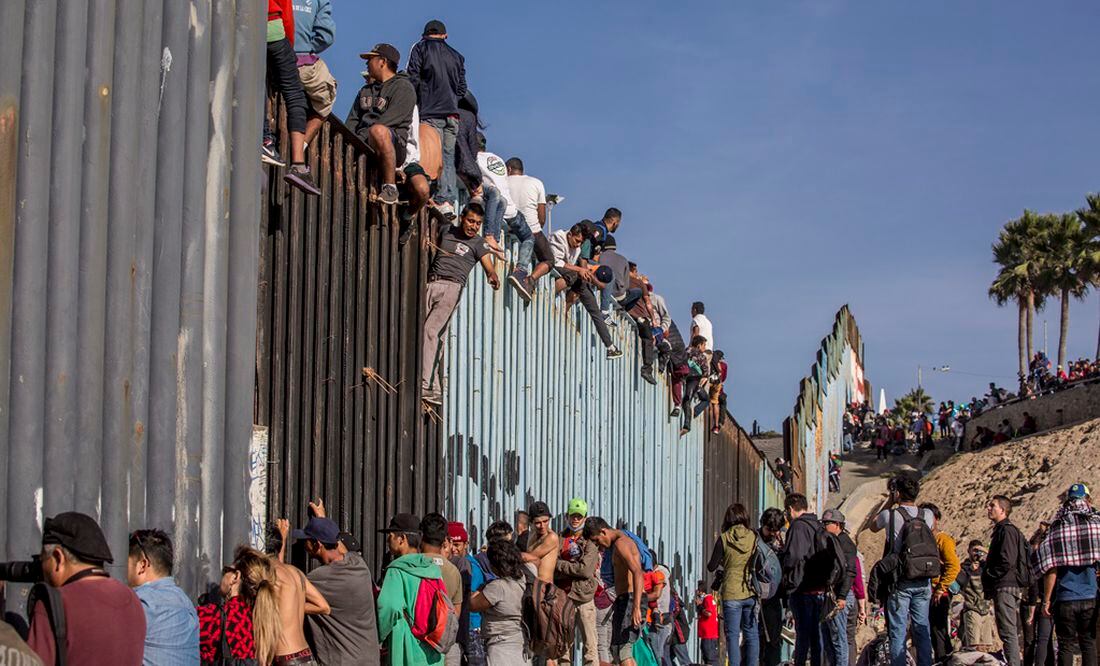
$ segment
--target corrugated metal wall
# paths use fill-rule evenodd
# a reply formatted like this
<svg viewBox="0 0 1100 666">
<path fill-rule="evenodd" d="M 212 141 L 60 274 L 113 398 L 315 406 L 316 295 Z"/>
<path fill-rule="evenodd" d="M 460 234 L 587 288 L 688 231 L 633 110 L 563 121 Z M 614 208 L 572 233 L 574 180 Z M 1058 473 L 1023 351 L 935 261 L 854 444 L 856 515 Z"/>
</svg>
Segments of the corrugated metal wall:
<svg viewBox="0 0 1100 666">
<path fill-rule="evenodd" d="M 438 508 L 444 488 L 440 482 L 440 424 L 422 412 L 417 391 L 424 287 L 429 254 L 425 234 L 414 233 L 405 245 L 398 245 L 399 227 L 392 208 L 369 202 L 370 193 L 377 190 L 376 174 L 368 160 L 368 148 L 331 116 L 311 146 L 311 160 L 322 196 L 306 199 L 282 182 L 282 170 L 271 169 L 260 256 L 256 372 L 256 424 L 268 427 L 268 517 L 289 517 L 295 525 L 306 522 L 308 499 L 322 496 L 333 519 L 360 538 L 368 559 L 379 571 L 384 543 L 377 533 L 395 512 L 407 511 L 420 515 Z M 428 224 L 426 216 L 420 216 L 417 230 Z"/>
<path fill-rule="evenodd" d="M 260 4 L 234 1 L 98 0 L 90 2 L 6 0 L 0 4 L 0 300 L 0 360 L 0 410 L 0 477 L 6 480 L 5 512 L 0 513 L 0 541 L 5 559 L 24 558 L 39 548 L 42 517 L 74 508 L 100 517 L 115 555 L 115 573 L 123 571 L 128 530 L 156 525 L 175 532 L 182 584 L 193 591 L 224 559 L 223 548 L 247 538 L 252 508 L 249 502 L 257 244 L 261 184 L 258 151 L 264 80 L 264 9 Z"/>
<path fill-rule="evenodd" d="M 822 341 L 809 375 L 801 381 L 793 415 L 784 421 L 784 446 L 795 473 L 795 489 L 807 496 L 811 509 L 819 512 L 825 508 L 828 498 L 828 454 L 842 451 L 843 437 L 843 415 L 847 404 L 871 398 L 871 384 L 864 379 L 863 345 L 858 326 L 847 305 L 837 312 L 832 330 Z"/>
</svg>

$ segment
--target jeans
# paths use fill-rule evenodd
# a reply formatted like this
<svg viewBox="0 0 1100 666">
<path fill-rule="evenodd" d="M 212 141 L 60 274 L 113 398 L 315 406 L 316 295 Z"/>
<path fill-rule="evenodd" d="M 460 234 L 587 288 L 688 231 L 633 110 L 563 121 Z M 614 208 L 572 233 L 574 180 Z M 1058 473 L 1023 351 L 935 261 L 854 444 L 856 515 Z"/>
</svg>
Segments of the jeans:
<svg viewBox="0 0 1100 666">
<path fill-rule="evenodd" d="M 307 118 L 307 98 L 298 73 L 297 61 L 293 48 L 288 40 L 286 38 L 273 42 L 267 43 L 267 76 L 273 87 L 281 94 L 286 107 L 288 132 L 304 132 Z"/>
<path fill-rule="evenodd" d="M 501 232 L 504 219 L 504 215 L 507 205 L 497 188 L 486 182 L 483 186 L 483 196 L 485 212 L 484 221 L 483 235 L 501 241 Z"/>
<path fill-rule="evenodd" d="M 1097 664 L 1096 642 L 1097 628 L 1097 605 L 1094 599 L 1082 601 L 1059 602 L 1055 605 L 1053 615 L 1059 643 L 1059 666 L 1072 666 L 1075 655 L 1081 655 L 1081 664 Z"/>
<path fill-rule="evenodd" d="M 1016 587 L 1004 587 L 996 589 L 994 597 L 994 614 L 998 633 L 1004 645 L 1005 659 L 1010 666 L 1020 666 L 1022 662 L 1022 656 L 1020 642 L 1020 608 L 1023 596 L 1023 589 Z"/>
<path fill-rule="evenodd" d="M 622 299 L 617 302 L 624 311 L 628 311 L 643 298 L 643 291 L 639 288 L 630 288 L 632 289 L 627 289 Z"/>
<path fill-rule="evenodd" d="M 667 651 L 665 664 L 668 666 L 692 666 L 693 662 L 688 654 L 687 645 L 683 643 L 678 643 L 674 644 L 670 644 Z"/>
<path fill-rule="evenodd" d="M 455 158 L 458 124 L 458 118 L 449 117 L 425 119 L 424 121 L 439 131 L 440 135 L 443 167 L 434 200 L 438 205 L 449 201 L 453 206 L 457 206 L 457 192 Z"/>
<path fill-rule="evenodd" d="M 831 663 L 835 666 L 843 666 L 848 663 L 849 656 L 848 635 L 848 618 L 855 608 L 855 598 L 853 592 L 848 592 L 845 609 L 837 612 L 831 620 L 825 625 L 827 632 L 827 640 L 826 645 Z"/>
<path fill-rule="evenodd" d="M 517 213 L 516 217 L 509 220 L 505 220 L 509 230 L 514 234 L 519 241 L 519 249 L 517 254 L 515 263 L 516 267 L 528 271 L 530 270 L 532 256 L 534 249 L 534 235 L 526 221 L 525 216 L 521 213 Z"/>
<path fill-rule="evenodd" d="M 613 605 L 603 609 L 596 608 L 596 627 L 598 639 L 598 648 L 599 658 L 601 662 L 610 663 L 612 660 L 611 649 L 611 645 L 613 610 Z"/>
<path fill-rule="evenodd" d="M 747 666 L 756 666 L 759 662 L 759 642 L 756 598 L 750 598 L 742 600 L 728 600 L 722 602 L 722 609 L 725 626 L 728 661 L 729 666 L 740 666 L 741 660 L 741 638 L 744 639 L 745 659 Z"/>
<path fill-rule="evenodd" d="M 671 622 L 665 625 L 655 624 L 650 627 L 650 631 L 648 635 L 649 640 L 649 644 L 658 662 L 662 664 L 666 648 L 667 643 L 671 635 L 673 628 Z"/>
<path fill-rule="evenodd" d="M 487 666 L 487 660 L 480 628 L 470 628 L 468 632 L 468 637 L 466 641 L 463 645 L 463 655 L 465 659 L 466 666 Z"/>
<path fill-rule="evenodd" d="M 719 663 L 719 650 L 718 639 L 701 639 L 700 643 L 702 663 L 706 666 L 717 666 Z"/>
<path fill-rule="evenodd" d="M 825 593 L 811 594 L 794 592 L 790 598 L 790 607 L 794 617 L 796 638 L 793 662 L 795 666 L 804 666 L 808 655 L 812 666 L 821 666 L 824 647 L 821 622 Z"/>
<path fill-rule="evenodd" d="M 1040 607 L 1035 607 L 1034 620 L 1029 631 L 1031 639 L 1028 644 L 1026 660 L 1034 666 L 1055 666 L 1055 654 L 1053 637 L 1054 625 L 1053 617 L 1044 617 Z"/>
<path fill-rule="evenodd" d="M 903 581 L 898 582 L 894 591 L 890 594 L 887 604 L 887 615 L 891 662 L 892 666 L 906 666 L 906 633 L 911 630 L 913 642 L 917 650 L 917 666 L 931 666 L 932 659 L 931 637 L 929 627 L 929 609 L 931 597 L 931 586 L 928 580 Z"/>
<path fill-rule="evenodd" d="M 845 433 L 844 435 L 843 452 L 847 453 L 852 451 L 854 447 L 854 442 L 851 433 Z"/>
</svg>

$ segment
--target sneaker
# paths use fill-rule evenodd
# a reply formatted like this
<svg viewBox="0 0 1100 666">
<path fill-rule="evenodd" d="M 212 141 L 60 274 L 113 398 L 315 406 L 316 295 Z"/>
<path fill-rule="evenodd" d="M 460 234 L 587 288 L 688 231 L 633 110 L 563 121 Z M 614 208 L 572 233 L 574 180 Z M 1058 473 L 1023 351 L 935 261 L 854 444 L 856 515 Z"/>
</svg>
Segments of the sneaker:
<svg viewBox="0 0 1100 666">
<path fill-rule="evenodd" d="M 670 418 L 677 418 L 681 415 L 681 411 L 679 407 L 674 407 L 671 411 L 669 415 Z"/>
<path fill-rule="evenodd" d="M 619 358 L 623 356 L 623 353 L 617 346 L 613 345 L 607 348 L 606 359 L 615 359 Z"/>
<path fill-rule="evenodd" d="M 718 426 L 714 426 L 711 431 L 713 435 L 714 434 L 718 434 L 720 433 L 720 429 Z"/>
<path fill-rule="evenodd" d="M 304 193 L 314 196 L 318 196 L 321 192 L 314 184 L 312 179 L 310 167 L 304 164 L 295 164 L 290 167 L 283 179 L 289 184 L 296 187 Z"/>
<path fill-rule="evenodd" d="M 381 189 L 379 196 L 379 198 L 384 204 L 393 205 L 398 202 L 398 191 L 395 184 L 384 184 Z"/>
<path fill-rule="evenodd" d="M 611 310 L 603 312 L 605 323 L 608 327 L 618 327 L 618 322 L 613 318 Z"/>
<path fill-rule="evenodd" d="M 641 377 L 647 382 L 652 385 L 656 385 L 657 381 L 653 374 L 652 369 L 643 369 L 640 373 Z"/>
<path fill-rule="evenodd" d="M 435 207 L 444 218 L 446 221 L 453 221 L 457 217 L 455 213 L 453 205 L 449 202 L 445 202 L 437 205 Z"/>
<path fill-rule="evenodd" d="M 531 299 L 531 294 L 529 290 L 529 280 L 526 272 L 519 269 L 515 269 L 508 279 L 509 284 L 518 292 L 520 296 L 526 303 L 530 303 Z"/>
<path fill-rule="evenodd" d="M 286 167 L 285 162 L 279 153 L 274 141 L 269 139 L 262 142 L 261 155 L 261 162 L 280 167 Z"/>
</svg>

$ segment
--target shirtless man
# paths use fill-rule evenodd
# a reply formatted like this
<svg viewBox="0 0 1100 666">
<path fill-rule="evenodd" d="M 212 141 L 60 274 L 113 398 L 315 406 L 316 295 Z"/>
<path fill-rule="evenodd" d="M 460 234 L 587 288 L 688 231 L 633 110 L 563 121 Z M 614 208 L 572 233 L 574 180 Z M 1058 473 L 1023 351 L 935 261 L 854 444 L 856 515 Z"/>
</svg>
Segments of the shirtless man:
<svg viewBox="0 0 1100 666">
<path fill-rule="evenodd" d="M 635 542 L 619 530 L 613 529 L 601 517 L 588 517 L 584 529 L 584 537 L 594 542 L 603 553 L 612 552 L 616 597 L 613 605 L 611 651 L 615 663 L 627 666 L 634 666 L 633 645 L 640 637 L 642 618 L 641 604 L 644 596 L 644 574 L 641 563 L 641 557 Z"/>
<path fill-rule="evenodd" d="M 304 614 L 329 615 L 330 606 L 321 594 L 301 571 L 285 562 L 286 542 L 291 529 L 288 519 L 277 519 L 276 524 L 278 535 L 278 543 L 271 543 L 275 540 L 269 537 L 268 552 L 276 571 L 276 594 L 281 626 L 280 636 L 277 644 L 273 666 L 304 666 L 316 663 L 304 635 Z"/>
<path fill-rule="evenodd" d="M 539 501 L 531 505 L 528 512 L 532 524 L 531 533 L 528 540 L 526 551 L 522 555 L 523 561 L 535 569 L 538 580 L 547 583 L 553 583 L 560 546 L 559 535 L 549 527 L 552 515 L 546 503 Z"/>
</svg>

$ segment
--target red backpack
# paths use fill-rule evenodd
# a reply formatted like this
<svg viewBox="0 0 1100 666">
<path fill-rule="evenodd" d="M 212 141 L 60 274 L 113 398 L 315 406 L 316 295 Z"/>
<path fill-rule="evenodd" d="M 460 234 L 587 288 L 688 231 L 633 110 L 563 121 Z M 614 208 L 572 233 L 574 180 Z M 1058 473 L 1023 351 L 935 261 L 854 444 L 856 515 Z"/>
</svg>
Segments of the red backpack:
<svg viewBox="0 0 1100 666">
<path fill-rule="evenodd" d="M 420 580 L 413 608 L 413 617 L 408 620 L 413 636 L 431 646 L 437 653 L 446 654 L 456 642 L 459 625 L 459 618 L 449 597 L 443 579 L 425 579 Z"/>
</svg>

